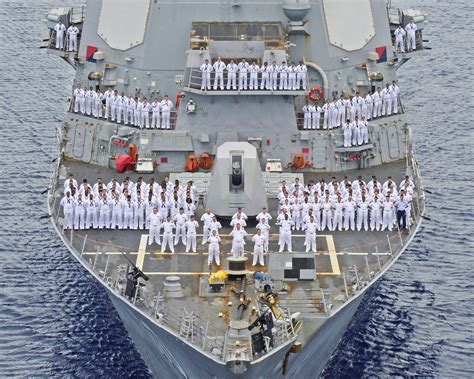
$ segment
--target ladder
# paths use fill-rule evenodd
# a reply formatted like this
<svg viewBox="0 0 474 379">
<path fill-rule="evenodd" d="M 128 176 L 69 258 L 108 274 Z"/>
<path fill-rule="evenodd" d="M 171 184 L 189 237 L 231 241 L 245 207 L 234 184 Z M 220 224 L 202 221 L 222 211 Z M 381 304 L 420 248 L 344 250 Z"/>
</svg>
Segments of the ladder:
<svg viewBox="0 0 474 379">
<path fill-rule="evenodd" d="M 194 342 L 194 332 L 195 316 L 193 312 L 189 313 L 183 307 L 182 313 L 180 319 L 179 336 L 187 341 L 191 338 L 191 342 Z"/>
</svg>

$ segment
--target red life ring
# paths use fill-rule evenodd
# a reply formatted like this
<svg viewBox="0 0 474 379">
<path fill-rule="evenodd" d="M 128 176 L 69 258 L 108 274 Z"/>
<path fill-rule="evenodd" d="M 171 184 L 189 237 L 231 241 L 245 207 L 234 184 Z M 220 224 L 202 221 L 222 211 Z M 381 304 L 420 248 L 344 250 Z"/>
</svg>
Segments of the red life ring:
<svg viewBox="0 0 474 379">
<path fill-rule="evenodd" d="M 310 100 L 314 101 L 318 101 L 322 99 L 323 99 L 323 92 L 321 88 L 317 87 L 313 87 L 310 91 L 308 96 Z M 318 96 L 315 96 L 315 92 L 319 93 L 318 94 Z"/>
</svg>

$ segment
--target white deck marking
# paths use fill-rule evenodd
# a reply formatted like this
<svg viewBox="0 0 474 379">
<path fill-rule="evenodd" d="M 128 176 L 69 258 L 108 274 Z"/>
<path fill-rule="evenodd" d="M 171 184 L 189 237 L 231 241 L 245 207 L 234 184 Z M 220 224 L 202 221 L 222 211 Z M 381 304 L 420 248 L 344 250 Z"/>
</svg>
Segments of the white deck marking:
<svg viewBox="0 0 474 379">
<path fill-rule="evenodd" d="M 144 235 L 141 235 L 136 264 L 135 265 L 141 270 L 143 270 L 143 267 L 145 255 L 147 244 L 148 239 L 148 235 L 142 234 Z"/>
</svg>

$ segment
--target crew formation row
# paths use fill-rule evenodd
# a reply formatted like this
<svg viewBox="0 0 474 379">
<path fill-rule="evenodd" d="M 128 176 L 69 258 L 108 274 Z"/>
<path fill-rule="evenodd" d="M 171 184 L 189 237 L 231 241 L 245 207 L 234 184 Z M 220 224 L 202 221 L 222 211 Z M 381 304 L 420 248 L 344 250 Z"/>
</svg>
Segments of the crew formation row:
<svg viewBox="0 0 474 379">
<path fill-rule="evenodd" d="M 172 102 L 166 94 L 160 102 L 157 97 L 150 103 L 146 97 L 142 99 L 134 95 L 126 96 L 123 91 L 119 94 L 117 90 L 109 89 L 103 93 L 98 89 L 94 90 L 91 86 L 88 90 L 78 85 L 74 91 L 74 113 L 80 112 L 89 116 L 91 115 L 97 118 L 102 118 L 109 119 L 113 122 L 121 123 L 142 128 L 154 128 L 171 129 L 170 123 L 171 113 L 174 106 Z"/>
<path fill-rule="evenodd" d="M 362 97 L 358 91 L 354 96 L 346 97 L 342 94 L 339 99 L 328 100 L 321 106 L 307 102 L 302 108 L 303 116 L 303 129 L 320 129 L 321 123 L 321 117 L 323 129 L 331 129 L 340 127 L 348 120 L 352 123 L 358 119 L 359 121 L 363 119 L 367 121 L 377 117 L 388 116 L 398 113 L 399 103 L 399 97 L 400 89 L 394 80 L 391 84 L 387 83 L 383 91 L 379 86 L 374 93 L 370 92 Z"/>
<path fill-rule="evenodd" d="M 213 65 L 207 60 L 200 66 L 201 76 L 201 90 L 225 90 L 249 90 L 289 90 L 293 91 L 302 90 L 306 91 L 306 78 L 307 68 L 302 60 L 297 66 L 293 61 L 289 66 L 284 61 L 279 67 L 274 60 L 270 65 L 265 61 L 261 67 L 254 60 L 250 65 L 244 58 L 237 64 L 232 60 L 226 65 L 219 56 Z M 211 85 L 211 73 L 215 71 L 213 87 Z M 227 82 L 224 87 L 224 72 L 227 71 Z M 238 75 L 238 88 L 237 85 L 237 73 Z"/>
<path fill-rule="evenodd" d="M 391 231 L 397 219 L 400 229 L 405 229 L 409 224 L 414 185 L 412 181 L 407 177 L 400 184 L 399 190 L 391 177 L 387 178 L 382 186 L 375 176 L 366 184 L 361 177 L 352 182 L 345 177 L 343 181 L 339 183 L 334 178 L 328 185 L 322 180 L 317 183 L 311 182 L 303 189 L 298 180 L 289 187 L 283 182 L 278 194 L 280 218 L 287 214 L 291 228 L 298 230 L 303 227 L 310 216 L 314 218 L 317 230 L 355 230 L 368 230 L 369 226 L 372 231 L 387 229 Z"/>
<path fill-rule="evenodd" d="M 160 187 L 153 179 L 147 185 L 140 177 L 135 184 L 128 177 L 121 185 L 113 178 L 106 186 L 100 178 L 92 187 L 85 179 L 79 187 L 71 174 L 64 184 L 65 197 L 60 201 L 64 212 L 64 229 L 104 228 L 119 229 L 150 229 L 149 243 L 160 243 L 160 230 L 163 229 L 163 239 L 162 252 L 166 251 L 166 246 L 174 253 L 174 246 L 181 240 L 186 246 L 186 252 L 196 252 L 196 229 L 200 226 L 195 217 L 196 188 L 190 181 L 184 188 L 177 182 L 173 185 L 166 179 Z M 316 231 L 329 230 L 368 230 L 370 217 L 370 230 L 392 230 L 396 219 L 401 230 L 405 228 L 410 219 L 411 204 L 414 184 L 407 176 L 400 184 L 400 192 L 390 176 L 382 186 L 375 176 L 366 184 L 361 177 L 352 182 L 346 178 L 339 184 L 334 178 L 329 184 L 321 179 L 319 183 L 309 182 L 304 188 L 297 179 L 289 186 L 283 181 L 278 193 L 279 205 L 279 213 L 276 224 L 279 228 L 279 240 L 280 252 L 285 250 L 292 251 L 292 230 L 304 230 L 306 251 L 316 251 Z M 257 216 L 257 237 L 255 237 L 254 262 L 263 262 L 263 252 L 268 250 L 271 215 L 265 208 Z M 203 224 L 203 244 L 210 242 L 210 256 L 218 260 L 219 229 L 223 227 L 209 208 L 200 219 Z M 243 246 L 247 234 L 245 230 L 247 217 L 239 208 L 231 220 L 233 242 L 231 251 L 236 257 L 243 254 Z M 147 199 L 142 199 L 142 190 Z"/>
</svg>

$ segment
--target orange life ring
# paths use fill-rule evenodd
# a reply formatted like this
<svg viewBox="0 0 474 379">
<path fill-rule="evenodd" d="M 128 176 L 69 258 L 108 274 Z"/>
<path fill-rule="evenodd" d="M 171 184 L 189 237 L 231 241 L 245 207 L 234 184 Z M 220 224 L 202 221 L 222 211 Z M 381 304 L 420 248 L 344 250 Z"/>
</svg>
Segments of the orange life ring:
<svg viewBox="0 0 474 379">
<path fill-rule="evenodd" d="M 197 171 L 198 167 L 198 161 L 196 155 L 192 154 L 190 154 L 187 159 L 185 169 L 188 172 L 193 172 Z"/>
<path fill-rule="evenodd" d="M 209 170 L 211 168 L 212 164 L 212 160 L 210 155 L 206 152 L 205 152 L 201 154 L 199 160 L 199 167 L 205 170 Z"/>
<path fill-rule="evenodd" d="M 301 169 L 306 166 L 305 165 L 306 163 L 304 155 L 301 153 L 296 153 L 293 158 L 292 165 L 293 169 Z"/>
<path fill-rule="evenodd" d="M 314 101 L 318 101 L 322 99 L 323 99 L 323 92 L 321 88 L 317 87 L 313 87 L 310 91 L 308 96 L 310 100 Z M 315 92 L 317 92 L 318 96 L 315 96 Z"/>
</svg>

